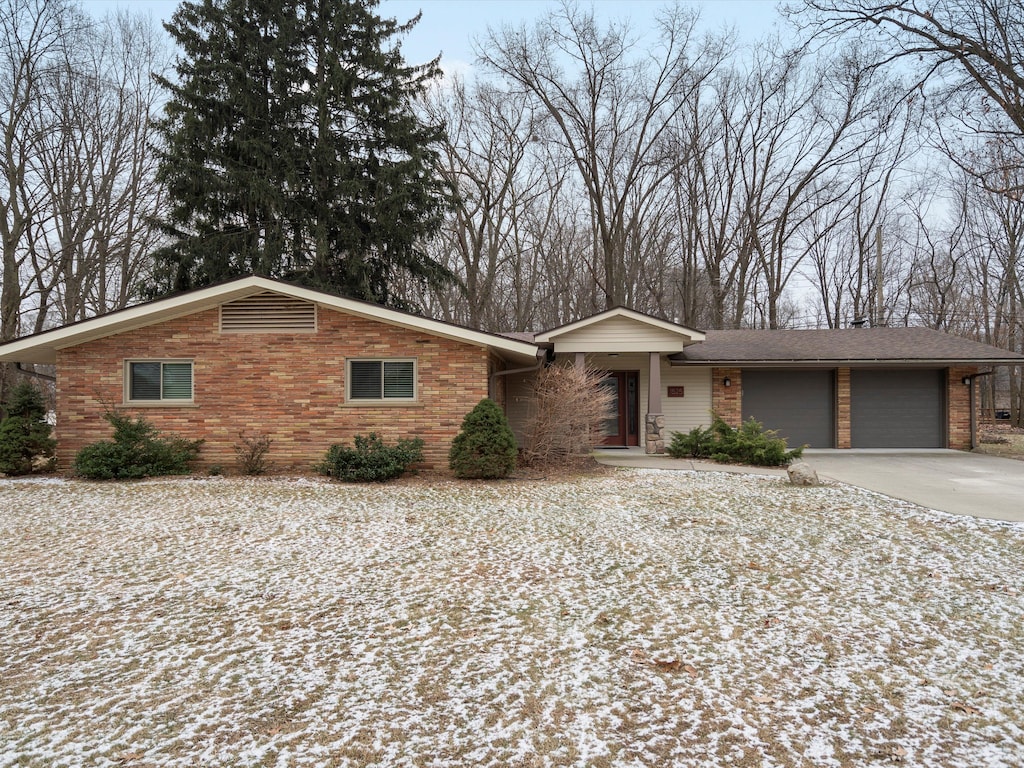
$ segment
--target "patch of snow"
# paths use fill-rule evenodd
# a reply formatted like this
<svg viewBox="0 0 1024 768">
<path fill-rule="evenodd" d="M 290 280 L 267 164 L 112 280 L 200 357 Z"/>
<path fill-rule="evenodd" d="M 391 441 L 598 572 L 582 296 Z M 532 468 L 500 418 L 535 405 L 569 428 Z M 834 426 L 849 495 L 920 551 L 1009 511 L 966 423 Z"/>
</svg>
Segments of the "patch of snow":
<svg viewBox="0 0 1024 768">
<path fill-rule="evenodd" d="M 635 470 L 563 482 L 350 486 L 309 479 L 162 479 L 126 485 L 31 479 L 0 481 L 0 766 L 234 765 L 441 766 L 853 765 L 1016 766 L 1024 749 L 1024 647 L 1019 639 L 1024 590 L 1024 526 L 938 514 L 867 491 L 835 485 L 799 489 L 776 477 Z"/>
</svg>

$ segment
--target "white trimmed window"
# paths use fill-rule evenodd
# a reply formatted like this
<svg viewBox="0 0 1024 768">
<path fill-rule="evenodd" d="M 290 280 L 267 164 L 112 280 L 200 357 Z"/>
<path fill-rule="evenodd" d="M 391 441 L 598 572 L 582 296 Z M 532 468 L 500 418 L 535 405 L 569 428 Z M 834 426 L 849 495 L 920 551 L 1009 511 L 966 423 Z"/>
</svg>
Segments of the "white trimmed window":
<svg viewBox="0 0 1024 768">
<path fill-rule="evenodd" d="M 127 402 L 152 403 L 184 403 L 193 401 L 193 364 L 191 360 L 131 360 L 125 362 L 125 398 Z"/>
<path fill-rule="evenodd" d="M 410 402 L 416 400 L 416 365 L 414 359 L 355 359 L 347 361 L 346 392 L 346 400 L 356 402 Z"/>
</svg>

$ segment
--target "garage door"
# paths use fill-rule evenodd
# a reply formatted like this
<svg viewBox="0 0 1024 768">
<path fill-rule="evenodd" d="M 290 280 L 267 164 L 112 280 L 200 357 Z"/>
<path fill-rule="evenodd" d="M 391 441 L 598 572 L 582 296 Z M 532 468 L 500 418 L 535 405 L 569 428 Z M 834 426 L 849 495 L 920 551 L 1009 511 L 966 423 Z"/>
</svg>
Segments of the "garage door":
<svg viewBox="0 0 1024 768">
<path fill-rule="evenodd" d="M 945 401 L 944 394 L 945 374 L 944 370 L 914 370 L 900 371 L 858 370 L 851 370 L 851 444 L 853 448 L 940 448 L 945 446 Z"/>
<path fill-rule="evenodd" d="M 834 376 L 832 370 L 774 370 L 744 369 L 742 373 L 742 415 L 744 420 L 753 417 L 767 428 L 777 430 L 791 448 L 807 444 L 817 448 L 829 448 L 835 446 L 834 405 Z"/>
</svg>

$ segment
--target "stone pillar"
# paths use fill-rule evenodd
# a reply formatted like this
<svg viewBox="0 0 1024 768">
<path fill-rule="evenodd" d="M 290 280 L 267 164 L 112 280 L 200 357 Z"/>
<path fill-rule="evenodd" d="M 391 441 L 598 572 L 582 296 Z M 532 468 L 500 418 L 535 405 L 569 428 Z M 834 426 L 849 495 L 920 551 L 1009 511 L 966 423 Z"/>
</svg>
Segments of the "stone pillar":
<svg viewBox="0 0 1024 768">
<path fill-rule="evenodd" d="M 665 418 L 662 412 L 661 385 L 661 365 L 660 354 L 652 351 L 649 355 L 648 398 L 648 407 L 645 419 L 645 453 L 650 454 L 663 454 L 665 450 L 664 430 L 665 426 Z"/>
<path fill-rule="evenodd" d="M 645 450 L 646 454 L 663 454 L 665 451 L 664 431 L 665 427 L 665 417 L 661 414 L 647 413 L 645 420 Z"/>
</svg>

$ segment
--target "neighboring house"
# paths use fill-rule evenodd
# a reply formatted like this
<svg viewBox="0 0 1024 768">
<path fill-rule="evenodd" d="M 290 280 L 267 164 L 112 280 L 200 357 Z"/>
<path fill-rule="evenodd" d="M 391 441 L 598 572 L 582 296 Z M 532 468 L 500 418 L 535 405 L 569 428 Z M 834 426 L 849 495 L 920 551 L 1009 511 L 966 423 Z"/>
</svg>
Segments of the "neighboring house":
<svg viewBox="0 0 1024 768">
<path fill-rule="evenodd" d="M 273 440 L 268 458 L 278 470 L 308 470 L 331 445 L 373 431 L 388 440 L 416 436 L 424 438 L 426 464 L 441 467 L 464 415 L 485 395 L 502 403 L 517 434 L 522 436 L 530 408 L 528 380 L 548 360 L 591 366 L 608 372 L 604 385 L 616 392 L 617 412 L 607 427 L 606 443 L 660 452 L 671 433 L 709 424 L 712 410 L 734 424 L 751 416 L 782 432 L 792 443 L 820 447 L 971 447 L 974 374 L 995 364 L 1024 364 L 1024 356 L 925 329 L 873 329 L 828 331 L 697 331 L 626 309 L 615 309 L 539 334 L 494 335 L 258 277 L 248 277 L 123 310 L 0 345 L 0 361 L 56 365 L 58 462 L 66 470 L 79 448 L 111 435 L 103 415 L 109 408 L 146 417 L 161 431 L 203 441 L 201 465 L 232 467 L 242 438 L 266 434 Z"/>
</svg>

